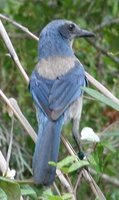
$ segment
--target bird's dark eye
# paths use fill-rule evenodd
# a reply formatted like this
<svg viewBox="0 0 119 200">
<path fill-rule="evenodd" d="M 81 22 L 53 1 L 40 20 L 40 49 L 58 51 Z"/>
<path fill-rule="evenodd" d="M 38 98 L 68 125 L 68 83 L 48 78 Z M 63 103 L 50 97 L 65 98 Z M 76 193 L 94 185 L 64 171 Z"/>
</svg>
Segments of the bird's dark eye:
<svg viewBox="0 0 119 200">
<path fill-rule="evenodd" d="M 70 24 L 68 28 L 70 30 L 68 31 L 73 31 L 75 29 L 75 25 L 74 24 Z"/>
</svg>

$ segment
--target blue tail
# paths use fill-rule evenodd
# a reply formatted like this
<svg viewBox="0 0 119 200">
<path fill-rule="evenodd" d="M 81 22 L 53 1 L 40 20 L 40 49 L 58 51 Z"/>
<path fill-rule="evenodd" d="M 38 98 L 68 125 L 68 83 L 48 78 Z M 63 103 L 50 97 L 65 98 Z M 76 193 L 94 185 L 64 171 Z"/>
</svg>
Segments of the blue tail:
<svg viewBox="0 0 119 200">
<path fill-rule="evenodd" d="M 60 142 L 60 138 L 61 130 L 63 123 L 63 117 L 61 117 L 56 121 L 51 121 L 44 116 L 44 120 L 41 122 L 39 131 L 38 135 L 38 139 L 36 145 L 34 154 L 33 159 L 33 174 L 35 183 L 41 185 L 48 185 L 52 184 L 55 178 L 56 169 L 57 168 L 48 164 L 49 161 L 57 162 L 58 158 L 59 148 Z"/>
</svg>

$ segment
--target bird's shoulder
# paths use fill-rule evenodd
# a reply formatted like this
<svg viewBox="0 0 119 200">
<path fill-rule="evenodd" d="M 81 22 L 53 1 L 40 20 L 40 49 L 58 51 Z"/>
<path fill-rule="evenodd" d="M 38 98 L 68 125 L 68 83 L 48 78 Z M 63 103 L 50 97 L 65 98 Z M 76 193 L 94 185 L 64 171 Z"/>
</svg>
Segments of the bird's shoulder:
<svg viewBox="0 0 119 200">
<path fill-rule="evenodd" d="M 66 74 L 72 69 L 75 68 L 76 65 L 80 67 L 81 69 L 82 67 L 82 65 L 79 60 L 75 57 L 51 57 L 53 58 L 43 59 L 37 63 L 35 70 L 37 71 L 39 75 L 47 79 L 56 79 L 56 78 Z"/>
</svg>

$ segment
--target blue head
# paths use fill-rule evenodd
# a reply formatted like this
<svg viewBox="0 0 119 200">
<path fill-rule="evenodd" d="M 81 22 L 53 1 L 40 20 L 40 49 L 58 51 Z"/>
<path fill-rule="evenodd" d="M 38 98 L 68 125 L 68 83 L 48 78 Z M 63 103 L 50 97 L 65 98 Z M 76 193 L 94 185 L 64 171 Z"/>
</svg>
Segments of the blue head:
<svg viewBox="0 0 119 200">
<path fill-rule="evenodd" d="M 68 56 L 73 56 L 74 54 L 72 48 L 72 43 L 74 38 L 79 37 L 91 37 L 95 35 L 91 32 L 81 29 L 74 23 L 70 21 L 64 20 L 55 20 L 51 22 L 41 31 L 41 32 L 39 40 L 38 52 L 39 54 L 39 59 L 51 57 L 56 56 L 63 56 L 61 57 Z"/>
</svg>

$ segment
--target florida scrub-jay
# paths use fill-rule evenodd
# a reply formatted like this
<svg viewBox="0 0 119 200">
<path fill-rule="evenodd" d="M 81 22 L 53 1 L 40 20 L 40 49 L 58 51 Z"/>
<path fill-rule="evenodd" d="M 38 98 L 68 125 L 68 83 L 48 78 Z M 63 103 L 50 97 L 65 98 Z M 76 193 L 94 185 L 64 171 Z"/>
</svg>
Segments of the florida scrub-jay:
<svg viewBox="0 0 119 200">
<path fill-rule="evenodd" d="M 72 42 L 75 37 L 90 37 L 95 35 L 93 33 L 79 28 L 76 24 L 70 21 L 64 20 L 54 20 L 45 27 L 41 32 L 39 40 L 38 51 L 38 63 L 35 68 L 31 76 L 30 81 L 30 91 L 34 100 L 37 109 L 38 129 L 38 138 L 36 143 L 35 150 L 33 158 L 33 173 L 35 184 L 48 185 L 52 184 L 55 178 L 56 168 L 48 164 L 49 161 L 57 162 L 60 142 L 60 137 L 63 124 L 72 119 L 73 123 L 72 130 L 74 138 L 78 141 L 79 146 L 80 142 L 78 130 L 82 107 L 82 98 L 83 92 L 81 89 L 82 86 L 86 86 L 86 79 L 83 66 L 77 58 L 76 58 L 72 49 Z"/>
</svg>

